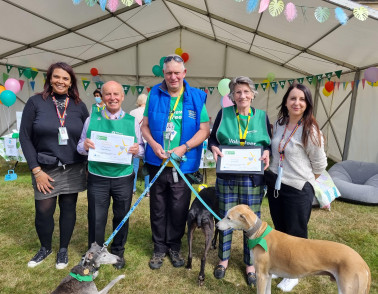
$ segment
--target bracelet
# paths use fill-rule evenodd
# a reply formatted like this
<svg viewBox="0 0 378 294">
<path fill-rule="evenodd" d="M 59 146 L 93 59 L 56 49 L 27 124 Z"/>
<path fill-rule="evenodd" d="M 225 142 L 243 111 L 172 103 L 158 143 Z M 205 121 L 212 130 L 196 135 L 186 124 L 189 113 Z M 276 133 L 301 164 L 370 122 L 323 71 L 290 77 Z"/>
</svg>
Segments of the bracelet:
<svg viewBox="0 0 378 294">
<path fill-rule="evenodd" d="M 32 172 L 33 174 L 34 175 L 35 175 L 42 171 L 42 169 L 40 169 L 36 172 Z"/>
<path fill-rule="evenodd" d="M 36 177 L 34 173 L 35 180 L 36 179 L 42 175 L 43 174 L 41 174 L 37 176 Z"/>
<path fill-rule="evenodd" d="M 189 152 L 191 149 L 187 143 L 184 143 L 184 144 L 186 147 L 187 148 L 187 152 Z"/>
</svg>

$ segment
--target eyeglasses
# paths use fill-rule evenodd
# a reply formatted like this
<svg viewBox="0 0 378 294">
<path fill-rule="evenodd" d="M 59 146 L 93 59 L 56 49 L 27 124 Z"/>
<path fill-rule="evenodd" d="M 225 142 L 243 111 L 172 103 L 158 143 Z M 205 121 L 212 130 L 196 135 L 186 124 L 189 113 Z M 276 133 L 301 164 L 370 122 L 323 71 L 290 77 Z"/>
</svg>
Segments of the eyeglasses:
<svg viewBox="0 0 378 294">
<path fill-rule="evenodd" d="M 184 62 L 182 58 L 179 56 L 173 55 L 175 56 L 169 56 L 165 58 L 164 63 L 171 62 L 169 61 L 173 60 L 177 62 Z"/>
</svg>

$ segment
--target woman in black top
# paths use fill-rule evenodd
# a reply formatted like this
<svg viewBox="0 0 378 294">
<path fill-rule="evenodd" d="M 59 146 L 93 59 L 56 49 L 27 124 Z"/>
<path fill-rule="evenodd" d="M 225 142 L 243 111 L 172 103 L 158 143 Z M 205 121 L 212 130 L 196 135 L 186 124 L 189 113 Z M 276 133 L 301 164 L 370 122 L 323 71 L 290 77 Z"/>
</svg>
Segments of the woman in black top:
<svg viewBox="0 0 378 294">
<path fill-rule="evenodd" d="M 48 69 L 43 91 L 29 98 L 23 111 L 20 130 L 20 143 L 32 174 L 32 182 L 34 190 L 36 214 L 35 219 L 36 230 L 42 247 L 28 263 L 28 267 L 34 267 L 41 263 L 52 251 L 51 246 L 54 227 L 54 215 L 57 200 L 59 195 L 60 217 L 59 221 L 60 233 L 60 248 L 57 255 L 56 269 L 64 269 L 68 263 L 68 257 L 67 250 L 72 234 L 76 220 L 76 205 L 78 193 L 86 189 L 86 157 L 77 153 L 76 148 L 85 121 L 89 114 L 85 104 L 80 100 L 76 78 L 72 69 L 68 64 L 60 62 L 51 65 Z"/>
</svg>

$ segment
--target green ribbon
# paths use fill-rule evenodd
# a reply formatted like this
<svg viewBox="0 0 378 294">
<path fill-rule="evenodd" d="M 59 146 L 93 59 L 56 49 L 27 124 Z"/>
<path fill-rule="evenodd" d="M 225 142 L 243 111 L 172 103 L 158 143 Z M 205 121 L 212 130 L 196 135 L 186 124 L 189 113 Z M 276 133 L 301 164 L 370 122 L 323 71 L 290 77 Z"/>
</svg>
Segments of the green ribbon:
<svg viewBox="0 0 378 294">
<path fill-rule="evenodd" d="M 81 274 L 77 274 L 70 272 L 70 275 L 74 278 L 80 282 L 89 282 L 93 281 L 93 279 L 92 275 L 84 276 L 79 275 Z"/>
<path fill-rule="evenodd" d="M 255 239 L 249 239 L 248 242 L 248 247 L 250 250 L 253 249 L 256 245 L 260 245 L 267 253 L 268 251 L 268 249 L 266 240 L 263 238 L 265 237 L 273 230 L 268 224 L 267 227 L 264 232 L 261 236 Z"/>
</svg>

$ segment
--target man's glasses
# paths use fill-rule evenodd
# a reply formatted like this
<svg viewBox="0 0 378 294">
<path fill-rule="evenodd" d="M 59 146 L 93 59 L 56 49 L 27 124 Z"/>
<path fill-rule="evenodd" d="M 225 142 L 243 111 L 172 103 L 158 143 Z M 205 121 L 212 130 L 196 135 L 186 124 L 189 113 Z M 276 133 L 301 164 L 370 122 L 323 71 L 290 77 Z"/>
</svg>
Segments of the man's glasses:
<svg viewBox="0 0 378 294">
<path fill-rule="evenodd" d="M 175 56 L 169 56 L 165 58 L 164 63 L 171 62 L 169 61 L 173 60 L 180 63 L 183 62 L 184 62 L 182 58 L 179 56 L 173 55 Z"/>
</svg>

